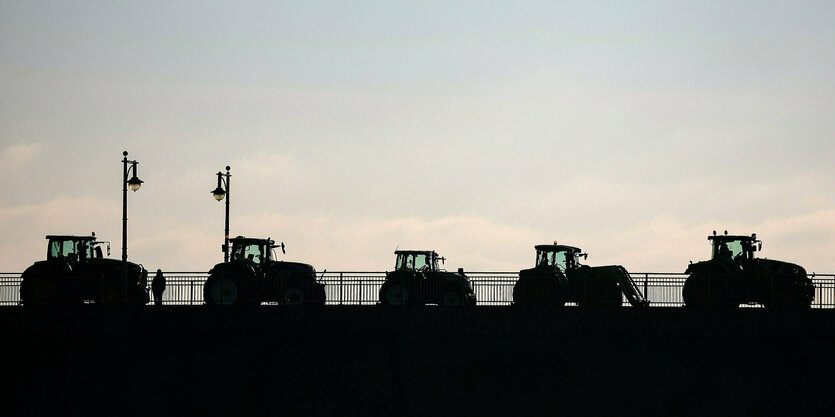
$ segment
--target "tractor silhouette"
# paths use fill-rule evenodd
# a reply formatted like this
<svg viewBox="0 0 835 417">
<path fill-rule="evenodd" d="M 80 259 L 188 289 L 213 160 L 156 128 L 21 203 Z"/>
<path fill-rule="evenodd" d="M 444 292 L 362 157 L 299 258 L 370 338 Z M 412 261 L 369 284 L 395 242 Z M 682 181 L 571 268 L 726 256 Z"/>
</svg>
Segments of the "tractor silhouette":
<svg viewBox="0 0 835 417">
<path fill-rule="evenodd" d="M 435 251 L 405 250 L 397 250 L 396 255 L 396 261 L 395 270 L 386 274 L 386 279 L 379 291 L 379 303 L 386 305 L 403 305 L 412 304 L 416 305 L 433 304 L 448 306 L 470 306 L 475 305 L 476 299 L 471 282 L 460 268 L 457 273 L 448 272 L 439 268 L 438 261 L 444 262 L 445 258 L 440 258 Z"/>
<path fill-rule="evenodd" d="M 98 304 L 117 305 L 121 304 L 144 305 L 149 301 L 147 285 L 147 271 L 140 265 L 127 261 L 127 272 L 121 260 L 104 258 L 101 245 L 106 245 L 109 256 L 109 242 L 97 241 L 95 235 L 84 236 L 64 235 L 47 235 L 48 247 L 46 260 L 36 262 L 23 272 L 20 293 L 21 303 L 25 306 L 39 305 L 78 304 L 93 302 Z"/>
<path fill-rule="evenodd" d="M 622 294 L 632 306 L 641 307 L 649 303 L 638 289 L 625 269 L 618 265 L 592 267 L 580 264 L 579 257 L 588 257 L 580 248 L 558 244 L 555 241 L 553 245 L 536 245 L 536 265 L 532 268 L 520 271 L 518 280 L 513 289 L 513 301 L 515 305 L 550 305 L 561 306 L 568 302 L 573 302 L 581 306 L 622 306 Z"/>
<path fill-rule="evenodd" d="M 682 294 L 686 306 L 709 307 L 737 307 L 741 304 L 761 304 L 767 308 L 809 307 L 814 299 L 814 286 L 808 277 L 804 268 L 796 264 L 786 262 L 755 257 L 754 252 L 762 249 L 762 242 L 756 238 L 756 233 L 750 236 L 734 235 L 718 235 L 714 231 L 712 236 L 708 236 L 712 249 L 712 258 L 708 260 L 690 264 L 684 272 L 689 275 L 683 287 Z"/>
<path fill-rule="evenodd" d="M 317 281 L 315 268 L 308 264 L 280 261 L 276 260 L 274 248 L 280 248 L 284 253 L 284 244 L 278 245 L 271 239 L 248 238 L 240 236 L 229 240 L 232 245 L 231 260 L 214 266 L 209 272 L 209 276 L 204 285 L 204 301 L 209 305 L 229 306 L 234 305 L 256 305 L 262 302 L 277 302 L 283 305 L 323 305 L 325 301 L 325 285 Z"/>
</svg>

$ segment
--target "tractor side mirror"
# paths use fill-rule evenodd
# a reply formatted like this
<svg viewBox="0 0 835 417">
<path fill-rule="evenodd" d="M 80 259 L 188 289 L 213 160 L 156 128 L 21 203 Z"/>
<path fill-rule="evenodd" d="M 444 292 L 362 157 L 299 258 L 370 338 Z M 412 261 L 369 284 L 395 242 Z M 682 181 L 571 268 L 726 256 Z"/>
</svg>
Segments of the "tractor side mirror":
<svg viewBox="0 0 835 417">
<path fill-rule="evenodd" d="M 762 242 L 759 242 L 758 245 L 758 250 L 761 251 L 762 249 Z"/>
</svg>

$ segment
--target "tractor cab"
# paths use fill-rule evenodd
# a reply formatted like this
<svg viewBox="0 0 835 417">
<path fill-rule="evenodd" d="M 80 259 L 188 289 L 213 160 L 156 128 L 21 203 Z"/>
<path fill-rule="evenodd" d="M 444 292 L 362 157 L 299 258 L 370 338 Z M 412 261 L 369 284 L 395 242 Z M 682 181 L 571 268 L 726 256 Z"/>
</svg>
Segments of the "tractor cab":
<svg viewBox="0 0 835 417">
<path fill-rule="evenodd" d="M 281 248 L 284 253 L 284 244 L 276 245 L 274 241 L 269 238 L 265 239 L 247 238 L 239 236 L 230 240 L 232 244 L 232 254 L 231 258 L 233 262 L 242 262 L 254 267 L 262 267 L 277 259 L 274 248 Z"/>
<path fill-rule="evenodd" d="M 536 267 L 541 268 L 557 268 L 563 272 L 579 268 L 580 264 L 579 259 L 581 256 L 587 259 L 587 254 L 583 253 L 580 248 L 563 245 L 558 245 L 556 242 L 552 245 L 539 245 L 535 246 L 536 252 Z"/>
<path fill-rule="evenodd" d="M 403 270 L 407 271 L 426 272 L 434 272 L 439 271 L 438 261 L 444 262 L 445 258 L 439 257 L 437 253 L 433 251 L 395 251 L 396 259 L 395 271 L 399 271 Z"/>
<path fill-rule="evenodd" d="M 110 254 L 110 242 L 97 242 L 95 236 L 48 235 L 46 237 L 48 241 L 47 260 L 54 260 L 76 262 L 95 258 L 99 259 L 103 257 L 102 249 L 100 245 L 106 244 L 108 255 Z"/>
<path fill-rule="evenodd" d="M 738 262 L 744 260 L 750 260 L 754 259 L 754 252 L 762 249 L 762 241 L 756 239 L 756 233 L 749 236 L 727 235 L 727 230 L 724 235 L 717 235 L 714 230 L 713 235 L 708 237 L 712 245 L 712 260 Z"/>
</svg>

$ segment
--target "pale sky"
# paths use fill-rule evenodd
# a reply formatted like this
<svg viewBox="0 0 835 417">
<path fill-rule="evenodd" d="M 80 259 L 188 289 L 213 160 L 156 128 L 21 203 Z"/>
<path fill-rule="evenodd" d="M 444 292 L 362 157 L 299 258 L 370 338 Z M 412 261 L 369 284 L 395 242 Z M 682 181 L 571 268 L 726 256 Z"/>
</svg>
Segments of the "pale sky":
<svg viewBox="0 0 835 417">
<path fill-rule="evenodd" d="M 515 271 L 533 265 L 533 245 L 557 241 L 586 249 L 590 265 L 621 264 L 632 272 L 683 272 L 688 262 L 709 257 L 708 233 L 756 234 L 765 241 L 761 256 L 794 262 L 818 273 L 835 273 L 835 4 L 831 2 L 518 2 L 502 1 L 172 2 L 0 1 L 0 231 L 0 272 L 19 272 L 46 255 L 45 234 L 95 234 L 112 242 L 112 257 L 119 258 L 121 237 L 121 152 L 138 160 L 142 189 L 129 195 L 129 259 L 152 269 L 203 272 L 222 259 L 224 205 L 211 198 L 217 171 L 232 165 L 231 233 L 286 242 L 288 260 L 310 263 L 319 270 L 391 270 L 394 249 L 435 249 L 446 257 L 448 270 Z"/>
</svg>

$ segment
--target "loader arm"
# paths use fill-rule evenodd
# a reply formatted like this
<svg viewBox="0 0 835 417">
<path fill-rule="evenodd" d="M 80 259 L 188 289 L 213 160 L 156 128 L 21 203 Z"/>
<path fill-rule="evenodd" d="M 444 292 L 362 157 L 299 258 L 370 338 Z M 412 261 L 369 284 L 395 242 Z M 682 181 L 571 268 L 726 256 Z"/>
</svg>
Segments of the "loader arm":
<svg viewBox="0 0 835 417">
<path fill-rule="evenodd" d="M 649 302 L 639 289 L 627 271 L 621 265 L 616 266 L 617 271 L 616 275 L 618 284 L 622 292 L 632 306 L 637 307 L 643 307 L 648 306 Z"/>
</svg>

